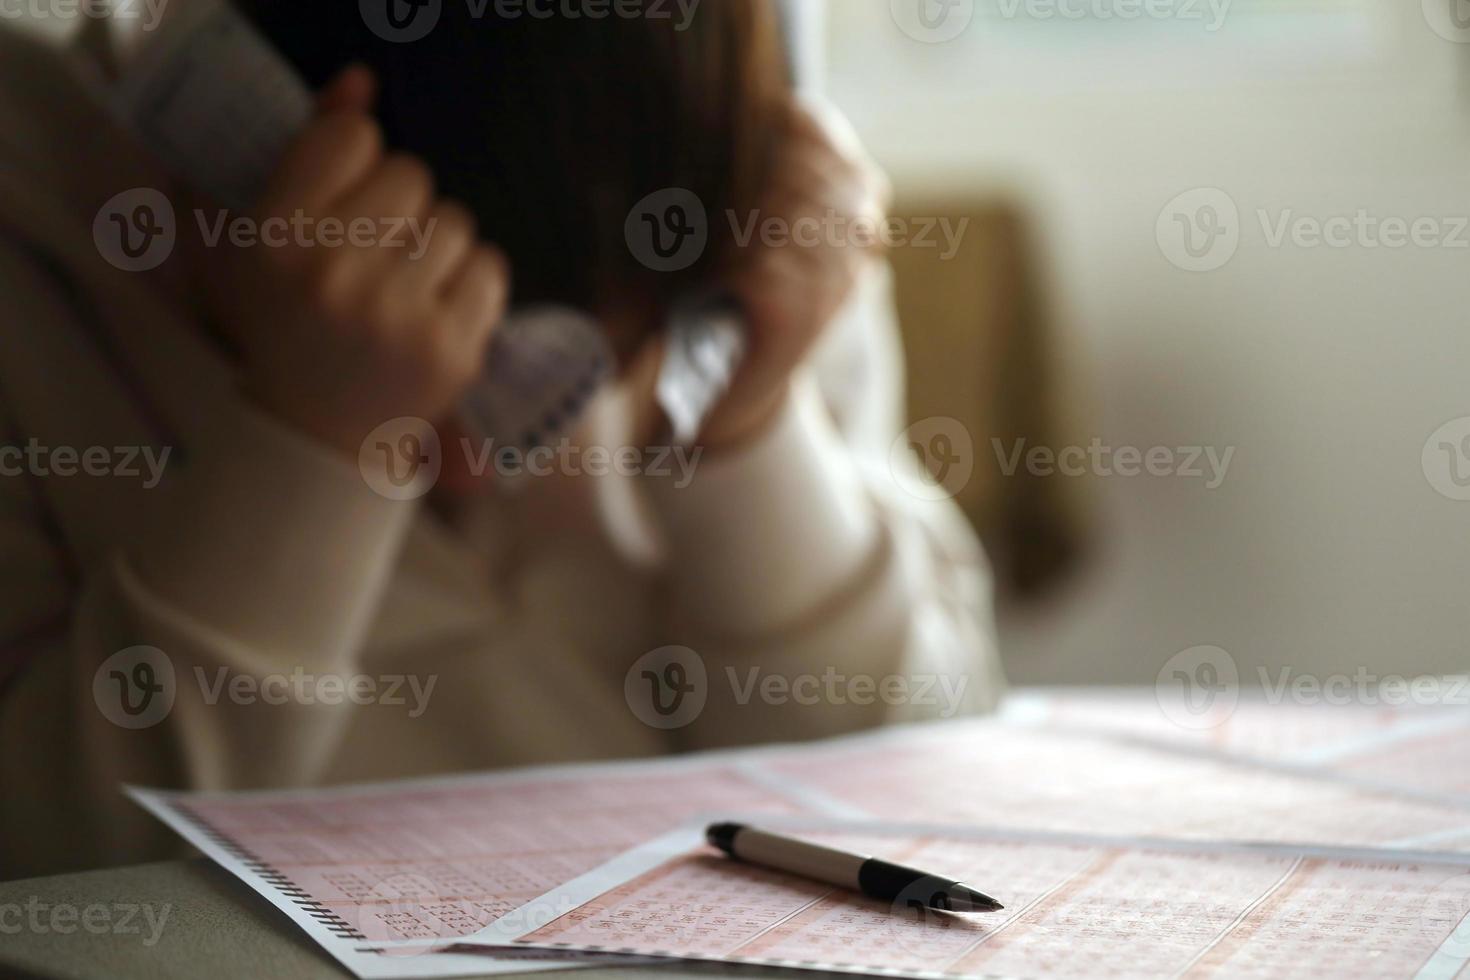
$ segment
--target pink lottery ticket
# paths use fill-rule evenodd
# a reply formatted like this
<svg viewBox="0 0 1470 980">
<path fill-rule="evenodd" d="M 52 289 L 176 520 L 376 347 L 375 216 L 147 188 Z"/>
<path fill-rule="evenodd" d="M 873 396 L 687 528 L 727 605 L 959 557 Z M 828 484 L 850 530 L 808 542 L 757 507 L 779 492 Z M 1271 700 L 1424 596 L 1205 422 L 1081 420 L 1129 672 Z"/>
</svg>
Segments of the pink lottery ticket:
<svg viewBox="0 0 1470 980">
<path fill-rule="evenodd" d="M 1031 827 L 1061 832 L 1088 832 L 1215 840 L 1291 841 L 1296 843 L 1470 851 L 1470 804 L 1356 781 L 1333 772 L 1225 757 L 1208 752 L 1162 750 L 1147 744 L 983 720 L 859 738 L 773 758 L 767 764 L 773 772 L 804 787 L 811 799 L 824 799 L 828 811 L 893 820 Z M 1462 757 L 1470 748 L 1470 730 L 1459 735 Z M 865 778 L 849 778 L 859 765 Z"/>
<path fill-rule="evenodd" d="M 697 814 L 743 811 L 793 813 L 801 809 L 793 799 L 724 757 L 698 763 L 670 762 L 558 768 L 325 790 L 228 794 L 179 794 L 133 789 L 133 797 L 200 849 L 285 911 L 347 967 L 362 977 L 458 976 L 582 965 L 543 955 L 465 955 L 435 951 L 554 887 Z"/>
<path fill-rule="evenodd" d="M 1470 858 L 1387 851 L 1167 842 L 1132 839 L 804 822 L 787 831 L 832 845 L 868 853 L 970 882 L 1007 903 L 999 914 L 956 915 L 923 909 L 915 903 L 883 903 L 788 875 L 730 861 L 700 842 L 700 827 L 683 828 L 541 898 L 540 907 L 574 906 L 543 925 L 481 934 L 480 941 L 562 950 L 595 951 L 927 978 L 1034 977 L 1117 978 L 1186 977 L 1454 977 L 1470 958 Z"/>
</svg>

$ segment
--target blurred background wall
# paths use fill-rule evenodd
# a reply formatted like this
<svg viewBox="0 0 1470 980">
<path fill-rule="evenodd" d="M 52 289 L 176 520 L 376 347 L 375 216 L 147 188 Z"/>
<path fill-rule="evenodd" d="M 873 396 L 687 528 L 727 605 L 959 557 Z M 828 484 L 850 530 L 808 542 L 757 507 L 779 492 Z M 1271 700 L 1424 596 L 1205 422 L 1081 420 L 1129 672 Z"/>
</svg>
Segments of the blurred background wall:
<svg viewBox="0 0 1470 980">
<path fill-rule="evenodd" d="M 830 95 L 846 109 L 905 200 L 1012 201 L 1029 220 L 1067 441 L 1123 447 L 1236 447 L 1226 479 L 1216 490 L 1184 477 L 1050 477 L 1083 501 L 1096 532 L 1085 563 L 1040 598 L 1003 607 L 1006 665 L 1015 681 L 1149 683 L 1173 653 L 1203 643 L 1226 648 L 1250 684 L 1260 666 L 1315 672 L 1415 673 L 1465 671 L 1470 627 L 1470 505 L 1436 491 L 1421 454 L 1434 431 L 1470 410 L 1470 230 L 1443 247 L 1303 247 L 1273 243 L 1261 224 L 1366 212 L 1377 219 L 1435 217 L 1447 238 L 1470 206 L 1470 5 L 1459 0 L 1234 0 L 1219 18 L 1206 0 L 1163 3 L 1168 17 L 1063 17 L 1063 12 L 1124 9 L 1129 0 L 963 0 L 928 12 L 960 18 L 936 33 L 913 21 L 916 0 L 837 0 L 829 14 Z M 1187 272 L 1169 259 L 1170 200 L 1197 188 L 1218 188 L 1238 209 L 1238 249 L 1219 269 Z M 977 473 L 997 470 L 994 449 L 985 431 L 974 432 Z"/>
</svg>

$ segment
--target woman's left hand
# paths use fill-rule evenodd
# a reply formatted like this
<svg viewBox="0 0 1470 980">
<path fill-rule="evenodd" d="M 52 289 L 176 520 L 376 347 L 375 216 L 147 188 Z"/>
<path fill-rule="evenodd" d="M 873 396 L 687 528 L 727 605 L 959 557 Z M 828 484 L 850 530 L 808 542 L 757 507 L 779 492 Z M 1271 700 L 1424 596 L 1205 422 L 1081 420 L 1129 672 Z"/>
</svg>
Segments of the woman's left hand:
<svg viewBox="0 0 1470 980">
<path fill-rule="evenodd" d="M 748 354 L 729 391 L 708 418 L 698 442 L 712 452 L 734 448 L 759 436 L 774 420 L 787 400 L 794 372 L 851 295 L 862 274 L 882 246 L 890 189 L 886 176 L 865 153 L 847 121 L 834 109 L 801 105 L 794 108 L 770 190 L 758 212 L 730 217 L 740 240 L 728 284 L 744 306 L 748 319 Z"/>
</svg>

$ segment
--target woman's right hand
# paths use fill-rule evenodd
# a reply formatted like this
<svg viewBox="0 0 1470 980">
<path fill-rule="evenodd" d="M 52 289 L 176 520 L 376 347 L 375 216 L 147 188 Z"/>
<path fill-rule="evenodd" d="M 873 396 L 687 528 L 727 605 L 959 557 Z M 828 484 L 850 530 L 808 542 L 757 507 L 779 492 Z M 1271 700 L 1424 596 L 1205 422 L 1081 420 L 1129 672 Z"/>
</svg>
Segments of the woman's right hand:
<svg viewBox="0 0 1470 980">
<path fill-rule="evenodd" d="M 283 246 L 234 247 L 224 237 L 210 262 L 210 303 L 223 331 L 241 352 L 244 391 L 264 409 L 304 433 L 355 458 L 363 439 L 380 424 L 407 415 L 435 422 L 447 416 L 467 386 L 481 373 L 486 344 L 503 314 L 509 290 L 509 268 L 501 252 L 477 240 L 475 222 L 462 205 L 437 197 L 429 168 L 413 157 L 385 152 L 380 129 L 370 114 L 375 85 L 365 68 L 349 68 L 321 96 L 318 115 L 289 151 L 251 217 L 262 227 L 269 218 L 317 229 L 322 219 L 336 219 L 344 229 L 365 218 L 380 232 L 412 219 L 427 237 L 420 255 L 405 228 L 384 242 L 375 231 L 372 244 L 320 245 L 292 232 Z"/>
</svg>

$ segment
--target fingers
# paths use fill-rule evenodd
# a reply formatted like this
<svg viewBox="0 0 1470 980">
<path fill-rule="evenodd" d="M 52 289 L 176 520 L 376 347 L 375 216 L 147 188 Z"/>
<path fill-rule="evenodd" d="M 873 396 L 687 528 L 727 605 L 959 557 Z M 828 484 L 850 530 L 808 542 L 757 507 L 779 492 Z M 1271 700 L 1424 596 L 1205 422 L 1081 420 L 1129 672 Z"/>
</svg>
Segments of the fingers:
<svg viewBox="0 0 1470 980">
<path fill-rule="evenodd" d="M 475 357 L 481 353 L 491 333 L 503 318 L 509 296 L 510 272 L 508 261 L 499 249 L 486 245 L 476 245 L 447 284 L 442 300 L 447 314 L 456 325 L 465 356 Z"/>
<path fill-rule="evenodd" d="M 865 158 L 867 154 L 859 136 L 846 115 L 834 104 L 824 99 L 808 98 L 798 104 L 792 115 L 794 127 L 801 136 L 821 142 L 831 147 L 838 155 L 855 160 Z"/>
<path fill-rule="evenodd" d="M 840 213 L 867 220 L 881 220 L 891 200 L 892 188 L 887 176 L 866 151 L 851 124 L 833 105 L 820 101 L 810 101 L 796 106 L 791 114 L 782 178 L 790 188 L 810 200 L 820 200 Z"/>
<path fill-rule="evenodd" d="M 378 167 L 383 156 L 383 139 L 380 127 L 366 114 L 355 112 L 336 112 L 315 120 L 289 150 L 278 167 L 258 207 L 266 215 L 289 214 L 298 209 L 308 214 L 320 214 L 334 202 L 364 181 Z"/>
<path fill-rule="evenodd" d="M 476 222 L 467 209 L 452 201 L 441 200 L 433 206 L 422 226 L 428 241 L 423 254 L 400 266 L 395 273 L 394 291 L 402 294 L 408 303 L 421 304 L 442 298 L 476 243 Z"/>
<path fill-rule="evenodd" d="M 317 115 L 323 116 L 338 112 L 370 113 L 376 100 L 377 92 L 377 80 L 371 70 L 361 64 L 354 64 L 341 71 L 317 96 Z"/>
<path fill-rule="evenodd" d="M 381 218 L 421 218 L 427 215 L 434 197 L 434 180 L 426 164 L 405 154 L 391 154 L 361 183 L 331 205 L 330 212 L 347 222 L 358 217 Z"/>
</svg>

